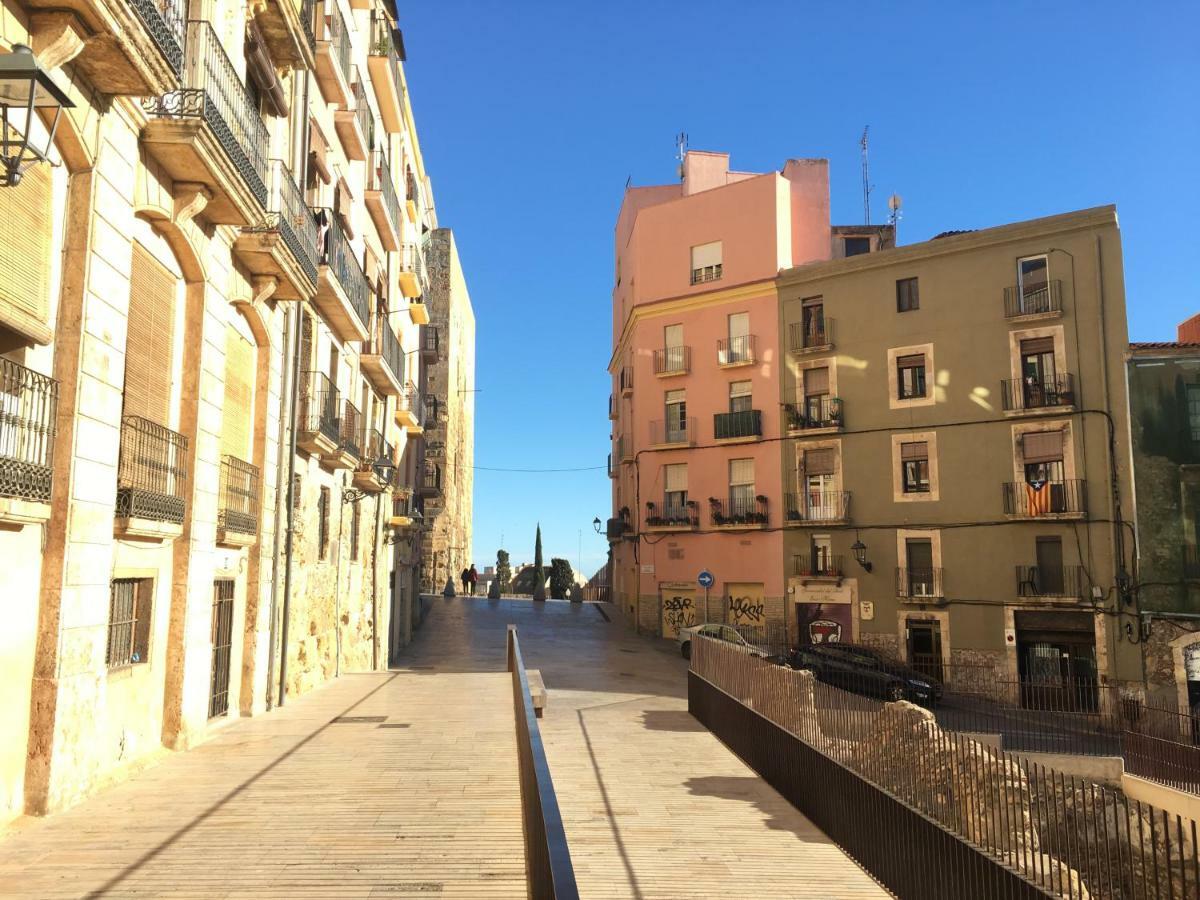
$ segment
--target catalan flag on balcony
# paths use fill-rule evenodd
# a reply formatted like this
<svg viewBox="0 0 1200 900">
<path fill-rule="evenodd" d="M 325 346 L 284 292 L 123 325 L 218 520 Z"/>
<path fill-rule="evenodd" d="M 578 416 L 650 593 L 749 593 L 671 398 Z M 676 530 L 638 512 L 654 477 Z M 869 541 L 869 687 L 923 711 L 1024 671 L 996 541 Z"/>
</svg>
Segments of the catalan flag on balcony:
<svg viewBox="0 0 1200 900">
<path fill-rule="evenodd" d="M 1041 479 L 1033 479 L 1026 482 L 1027 507 L 1029 515 L 1034 516 L 1047 515 L 1051 510 L 1051 490 L 1048 482 Z"/>
</svg>

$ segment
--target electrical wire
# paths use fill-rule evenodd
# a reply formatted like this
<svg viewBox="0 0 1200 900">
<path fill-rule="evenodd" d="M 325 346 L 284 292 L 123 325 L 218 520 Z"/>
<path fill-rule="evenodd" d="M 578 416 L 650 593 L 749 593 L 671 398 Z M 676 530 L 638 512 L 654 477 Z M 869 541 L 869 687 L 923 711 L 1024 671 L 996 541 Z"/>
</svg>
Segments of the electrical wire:
<svg viewBox="0 0 1200 900">
<path fill-rule="evenodd" d="M 565 473 L 591 471 L 596 471 L 606 469 L 606 465 L 597 466 L 566 468 L 510 468 L 471 466 L 472 469 L 478 471 L 500 472 L 517 473 Z"/>
</svg>

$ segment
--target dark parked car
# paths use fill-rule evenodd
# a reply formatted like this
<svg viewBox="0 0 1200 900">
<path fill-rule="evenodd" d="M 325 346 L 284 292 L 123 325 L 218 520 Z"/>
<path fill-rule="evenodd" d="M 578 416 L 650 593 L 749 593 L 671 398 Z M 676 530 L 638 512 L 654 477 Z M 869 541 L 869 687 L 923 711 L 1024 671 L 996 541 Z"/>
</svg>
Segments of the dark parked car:
<svg viewBox="0 0 1200 900">
<path fill-rule="evenodd" d="M 793 668 L 810 670 L 822 682 L 856 693 L 881 698 L 889 701 L 906 700 L 926 706 L 936 705 L 942 695 L 942 685 L 938 681 L 903 664 L 886 658 L 873 649 L 849 644 L 832 643 L 800 646 L 792 649 L 787 662 Z"/>
</svg>

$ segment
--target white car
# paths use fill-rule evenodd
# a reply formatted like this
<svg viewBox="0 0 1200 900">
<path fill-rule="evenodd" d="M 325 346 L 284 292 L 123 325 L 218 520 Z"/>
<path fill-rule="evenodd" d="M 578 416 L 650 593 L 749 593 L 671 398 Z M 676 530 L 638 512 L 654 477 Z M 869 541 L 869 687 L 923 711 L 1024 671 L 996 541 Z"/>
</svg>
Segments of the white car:
<svg viewBox="0 0 1200 900">
<path fill-rule="evenodd" d="M 761 658 L 770 658 L 771 654 L 765 649 L 746 641 L 733 627 L 727 625 L 710 623 L 681 628 L 677 636 L 677 642 L 684 659 L 690 659 L 691 653 L 691 643 L 694 636 L 698 635 L 724 641 L 739 650 Z"/>
</svg>

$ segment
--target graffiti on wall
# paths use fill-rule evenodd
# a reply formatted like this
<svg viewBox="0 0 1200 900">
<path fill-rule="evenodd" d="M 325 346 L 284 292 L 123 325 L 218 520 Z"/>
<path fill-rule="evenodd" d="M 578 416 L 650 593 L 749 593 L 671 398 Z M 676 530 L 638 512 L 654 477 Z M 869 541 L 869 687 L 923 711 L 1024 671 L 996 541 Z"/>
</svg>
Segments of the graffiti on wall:
<svg viewBox="0 0 1200 900">
<path fill-rule="evenodd" d="M 667 638 L 676 638 L 681 629 L 697 624 L 694 589 L 683 588 L 673 589 L 663 588 L 661 595 L 662 617 L 662 637 Z"/>
<path fill-rule="evenodd" d="M 726 584 L 727 595 L 728 623 L 735 626 L 761 626 L 765 624 L 765 605 L 763 584 Z"/>
</svg>

